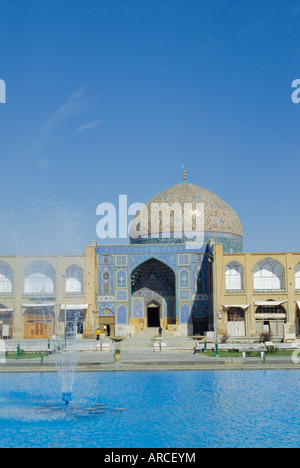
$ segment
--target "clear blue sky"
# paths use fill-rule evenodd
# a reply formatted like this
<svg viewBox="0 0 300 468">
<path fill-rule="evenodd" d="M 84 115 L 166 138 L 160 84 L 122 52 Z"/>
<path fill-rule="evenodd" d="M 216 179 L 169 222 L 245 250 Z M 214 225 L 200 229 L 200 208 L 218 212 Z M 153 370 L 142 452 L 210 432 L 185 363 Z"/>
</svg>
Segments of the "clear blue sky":
<svg viewBox="0 0 300 468">
<path fill-rule="evenodd" d="M 185 163 L 188 180 L 217 194 L 231 205 L 240 216 L 245 232 L 245 251 L 300 251 L 300 105 L 291 102 L 292 80 L 300 78 L 300 2 L 293 0 L 170 0 L 136 1 L 90 0 L 0 1 L 0 79 L 6 80 L 7 104 L 0 104 L 0 155 L 1 161 L 0 254 L 32 253 L 79 253 L 96 237 L 96 206 L 102 202 L 117 202 L 119 194 L 127 194 L 129 203 L 146 201 L 161 191 L 181 181 L 181 166 Z"/>
</svg>

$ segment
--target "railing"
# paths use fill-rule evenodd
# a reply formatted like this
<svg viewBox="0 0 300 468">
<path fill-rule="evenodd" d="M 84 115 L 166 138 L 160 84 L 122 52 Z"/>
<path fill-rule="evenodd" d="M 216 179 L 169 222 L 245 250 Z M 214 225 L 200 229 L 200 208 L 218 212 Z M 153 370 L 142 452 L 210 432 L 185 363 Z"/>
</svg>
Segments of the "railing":
<svg viewBox="0 0 300 468">
<path fill-rule="evenodd" d="M 36 298 L 45 300 L 46 299 L 51 298 L 51 299 L 56 296 L 56 293 L 54 292 L 46 292 L 48 293 L 42 292 L 43 293 L 35 292 L 23 292 L 23 296 L 26 297 L 34 297 Z"/>
<path fill-rule="evenodd" d="M 245 293 L 245 289 L 226 289 L 226 293 L 238 293 L 236 294 L 241 293 Z"/>
<path fill-rule="evenodd" d="M 84 294 L 84 292 L 82 291 L 80 292 L 67 292 L 65 293 L 67 297 L 70 296 L 83 296 Z"/>
<path fill-rule="evenodd" d="M 286 289 L 254 289 L 254 293 L 285 293 L 286 291 Z"/>
</svg>

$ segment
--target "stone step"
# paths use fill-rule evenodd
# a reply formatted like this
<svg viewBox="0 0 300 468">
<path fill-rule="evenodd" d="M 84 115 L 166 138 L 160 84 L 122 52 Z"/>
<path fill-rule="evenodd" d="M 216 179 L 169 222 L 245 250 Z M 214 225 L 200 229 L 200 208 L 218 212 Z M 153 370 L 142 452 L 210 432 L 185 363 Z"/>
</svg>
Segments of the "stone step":
<svg viewBox="0 0 300 468">
<path fill-rule="evenodd" d="M 120 343 L 120 348 L 130 348 L 135 349 L 150 348 L 154 348 L 155 339 L 151 336 L 152 337 L 146 336 L 136 335 L 133 337 L 129 337 L 124 340 Z M 194 341 L 190 338 L 167 336 L 163 336 L 161 341 L 165 344 L 167 349 L 193 349 L 194 345 Z"/>
<path fill-rule="evenodd" d="M 137 337 L 152 336 L 150 337 L 157 336 L 158 334 L 158 328 L 154 327 L 156 328 L 148 328 L 141 330 L 137 332 L 136 332 L 134 336 Z"/>
<path fill-rule="evenodd" d="M 158 328 L 156 327 L 149 327 L 151 328 L 146 328 L 135 333 L 134 336 L 135 337 L 148 337 L 153 338 L 158 336 Z M 172 331 L 172 332 L 167 330 L 163 330 L 163 337 L 173 337 L 177 335 L 179 334 L 177 333 Z"/>
</svg>

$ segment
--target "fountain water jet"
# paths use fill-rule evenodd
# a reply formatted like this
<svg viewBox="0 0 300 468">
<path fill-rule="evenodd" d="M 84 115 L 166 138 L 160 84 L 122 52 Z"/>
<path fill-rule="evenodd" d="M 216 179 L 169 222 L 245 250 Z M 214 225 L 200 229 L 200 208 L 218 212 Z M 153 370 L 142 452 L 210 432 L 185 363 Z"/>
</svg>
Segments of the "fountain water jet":
<svg viewBox="0 0 300 468">
<path fill-rule="evenodd" d="M 62 394 L 62 400 L 65 404 L 67 409 L 69 404 L 72 400 L 72 394 L 74 383 L 76 369 L 78 358 L 78 347 L 76 337 L 72 336 L 65 340 L 55 340 L 54 343 L 53 354 L 54 352 L 54 359 L 57 371 L 60 382 Z M 63 347 L 67 343 L 67 348 Z"/>
<path fill-rule="evenodd" d="M 78 311 L 70 311 L 76 314 L 75 320 L 68 320 L 66 303 L 67 299 L 66 276 L 66 265 L 59 266 L 59 262 L 52 261 L 50 257 L 60 255 L 75 257 L 82 255 L 82 245 L 85 245 L 82 223 L 85 218 L 84 212 L 62 200 L 57 200 L 55 196 L 43 198 L 43 194 L 38 191 L 37 196 L 33 196 L 24 208 L 21 218 L 9 212 L 5 216 L 5 223 L 0 226 L 0 233 L 3 229 L 2 248 L 11 249 L 21 257 L 24 280 L 23 287 L 23 296 L 29 299 L 24 302 L 24 324 L 26 323 L 26 334 L 24 325 L 24 339 L 35 338 L 49 341 L 48 349 L 50 352 L 50 342 L 62 392 L 62 397 L 67 408 L 72 399 L 72 393 L 77 362 L 78 343 L 76 339 L 76 330 L 67 329 L 71 321 L 76 329 L 79 323 Z M 64 278 L 65 302 L 63 298 L 63 285 L 58 275 Z M 65 303 L 65 314 L 61 313 L 63 301 Z M 63 323 L 67 331 L 63 332 Z M 60 341 L 55 337 L 60 336 Z M 65 271 L 64 275 L 59 272 Z"/>
<path fill-rule="evenodd" d="M 45 306 L 43 315 L 45 323 L 45 328 L 48 332 L 49 342 L 52 342 L 52 348 L 53 356 L 56 368 L 60 383 L 62 395 L 62 400 L 65 404 L 65 407 L 68 408 L 69 404 L 72 400 L 72 394 L 74 383 L 75 375 L 78 359 L 78 343 L 76 337 L 77 323 L 80 317 L 78 314 L 73 314 L 70 318 L 65 310 L 64 316 L 65 322 L 65 330 L 64 337 L 58 337 L 51 335 L 51 330 L 47 325 L 46 319 L 49 314 Z M 71 322 L 67 320 L 71 318 Z"/>
</svg>

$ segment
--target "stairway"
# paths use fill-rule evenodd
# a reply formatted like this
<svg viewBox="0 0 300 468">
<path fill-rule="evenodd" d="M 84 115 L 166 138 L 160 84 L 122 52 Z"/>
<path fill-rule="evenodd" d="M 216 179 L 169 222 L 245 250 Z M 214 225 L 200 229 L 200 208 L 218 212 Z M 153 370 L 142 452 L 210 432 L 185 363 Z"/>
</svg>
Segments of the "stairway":
<svg viewBox="0 0 300 468">
<path fill-rule="evenodd" d="M 123 348 L 135 350 L 138 349 L 153 349 L 155 339 L 158 335 L 158 327 L 151 327 L 145 329 L 138 332 L 132 337 L 127 338 L 122 342 L 120 347 Z M 166 350 L 192 350 L 194 345 L 193 340 L 187 337 L 174 336 L 174 333 L 164 330 L 163 333 L 162 340 L 166 345 Z"/>
<path fill-rule="evenodd" d="M 158 327 L 149 327 L 135 333 L 134 337 L 137 338 L 156 338 L 158 335 Z"/>
</svg>

